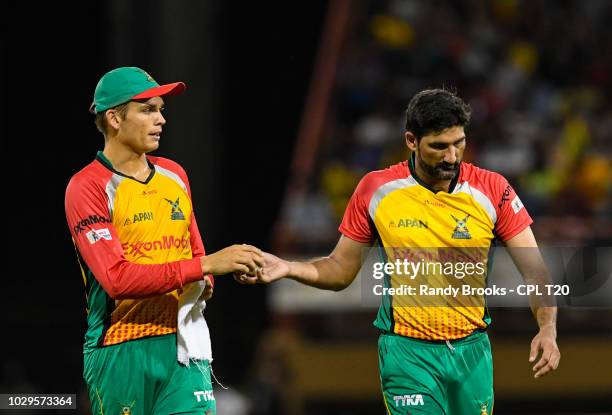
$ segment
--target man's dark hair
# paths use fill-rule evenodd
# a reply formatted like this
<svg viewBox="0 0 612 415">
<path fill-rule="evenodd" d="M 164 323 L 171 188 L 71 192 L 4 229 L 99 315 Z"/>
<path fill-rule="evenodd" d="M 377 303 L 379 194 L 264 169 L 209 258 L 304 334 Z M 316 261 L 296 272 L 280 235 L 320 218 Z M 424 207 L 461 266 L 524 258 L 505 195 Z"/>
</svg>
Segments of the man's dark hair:
<svg viewBox="0 0 612 415">
<path fill-rule="evenodd" d="M 451 127 L 460 126 L 464 127 L 468 125 L 470 121 L 471 111 L 470 107 L 452 91 L 444 89 L 431 89 L 421 91 L 411 99 L 406 110 L 406 131 L 410 131 L 419 140 L 426 135 L 439 132 Z"/>
</svg>

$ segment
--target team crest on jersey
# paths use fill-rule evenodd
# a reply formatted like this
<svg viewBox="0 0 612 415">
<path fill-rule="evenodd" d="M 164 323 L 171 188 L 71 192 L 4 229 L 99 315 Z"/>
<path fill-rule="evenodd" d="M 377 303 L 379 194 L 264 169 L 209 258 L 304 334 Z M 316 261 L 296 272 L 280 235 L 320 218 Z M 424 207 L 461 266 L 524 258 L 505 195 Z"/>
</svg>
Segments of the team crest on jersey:
<svg viewBox="0 0 612 415">
<path fill-rule="evenodd" d="M 456 222 L 456 226 L 453 232 L 452 237 L 454 239 L 471 239 L 472 237 L 467 227 L 467 220 L 471 217 L 468 214 L 465 218 L 461 219 L 456 218 L 452 213 L 451 216 Z"/>
<path fill-rule="evenodd" d="M 174 200 L 174 202 L 169 199 L 165 198 L 166 201 L 172 206 L 171 219 L 172 220 L 185 220 L 185 217 L 179 205 L 179 198 L 178 196 L 175 202 Z"/>
</svg>

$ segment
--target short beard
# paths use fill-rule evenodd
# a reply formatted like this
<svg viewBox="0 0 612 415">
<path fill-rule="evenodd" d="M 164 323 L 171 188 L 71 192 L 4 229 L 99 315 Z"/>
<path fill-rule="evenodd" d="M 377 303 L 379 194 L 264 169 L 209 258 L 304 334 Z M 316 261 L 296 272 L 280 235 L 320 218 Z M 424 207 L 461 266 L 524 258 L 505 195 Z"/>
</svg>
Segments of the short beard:
<svg viewBox="0 0 612 415">
<path fill-rule="evenodd" d="M 417 158 L 420 166 L 425 172 L 429 176 L 434 179 L 441 180 L 451 180 L 455 177 L 459 170 L 460 160 L 453 164 L 442 162 L 434 166 L 428 164 L 424 161 L 419 153 L 417 153 Z"/>
</svg>

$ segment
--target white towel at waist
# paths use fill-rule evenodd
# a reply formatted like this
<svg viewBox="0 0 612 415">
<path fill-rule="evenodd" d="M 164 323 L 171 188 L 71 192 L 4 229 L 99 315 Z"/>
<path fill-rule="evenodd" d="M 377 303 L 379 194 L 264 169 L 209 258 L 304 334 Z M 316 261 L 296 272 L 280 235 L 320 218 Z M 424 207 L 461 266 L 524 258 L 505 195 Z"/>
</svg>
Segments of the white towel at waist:
<svg viewBox="0 0 612 415">
<path fill-rule="evenodd" d="M 190 360 L 205 360 L 212 361 L 212 350 L 209 329 L 203 314 L 206 304 L 205 300 L 199 300 L 205 286 L 205 281 L 198 281 L 187 285 L 183 287 L 183 293 L 179 296 L 177 330 L 177 360 L 185 366 L 189 366 Z"/>
</svg>

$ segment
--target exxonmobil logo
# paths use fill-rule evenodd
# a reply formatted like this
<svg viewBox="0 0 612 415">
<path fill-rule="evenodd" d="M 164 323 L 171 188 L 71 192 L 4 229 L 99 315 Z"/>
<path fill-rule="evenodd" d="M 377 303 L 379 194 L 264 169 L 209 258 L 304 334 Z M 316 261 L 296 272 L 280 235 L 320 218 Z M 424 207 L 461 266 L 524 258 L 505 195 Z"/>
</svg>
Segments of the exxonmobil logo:
<svg viewBox="0 0 612 415">
<path fill-rule="evenodd" d="M 93 214 L 79 220 L 73 227 L 74 233 L 78 234 L 84 231 L 92 225 L 100 223 L 110 223 L 111 221 L 110 219 L 99 215 Z"/>
<path fill-rule="evenodd" d="M 176 237 L 171 235 L 169 236 L 163 236 L 162 240 L 146 241 L 140 241 L 124 243 L 122 245 L 125 255 L 132 255 L 130 256 L 143 255 L 155 251 L 175 249 L 183 249 L 190 248 L 190 240 L 186 237 Z"/>
</svg>

